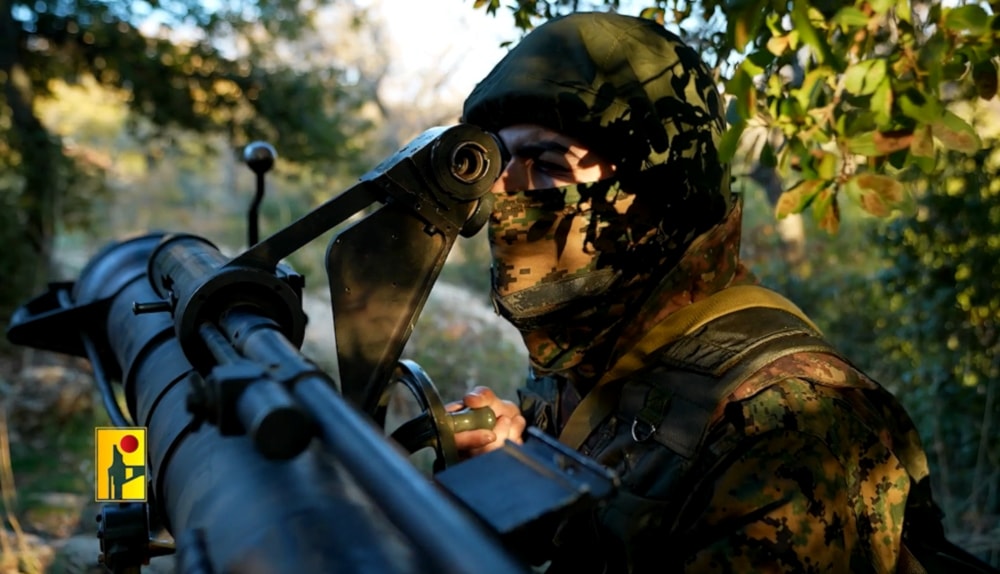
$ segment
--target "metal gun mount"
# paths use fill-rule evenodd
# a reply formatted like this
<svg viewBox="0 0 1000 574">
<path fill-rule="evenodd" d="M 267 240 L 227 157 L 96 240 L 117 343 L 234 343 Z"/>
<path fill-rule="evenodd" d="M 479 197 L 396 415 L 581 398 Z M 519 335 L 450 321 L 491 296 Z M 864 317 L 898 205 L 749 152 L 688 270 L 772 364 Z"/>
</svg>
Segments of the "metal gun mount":
<svg viewBox="0 0 1000 574">
<path fill-rule="evenodd" d="M 216 361 L 199 331 L 204 322 L 215 322 L 233 308 L 250 305 L 266 313 L 295 345 L 302 345 L 306 321 L 300 300 L 303 278 L 280 262 L 295 251 L 351 218 L 361 218 L 333 238 L 327 249 L 325 265 L 329 282 L 340 373 L 335 379 L 345 397 L 368 414 L 378 417 L 379 407 L 400 353 L 457 236 L 472 236 L 484 226 L 494 203 L 489 191 L 505 163 L 497 138 L 469 124 L 429 129 L 360 178 L 359 182 L 284 228 L 228 260 L 208 240 L 188 234 L 166 235 L 149 261 L 149 275 L 159 299 L 135 303 L 135 313 L 171 312 L 180 344 L 197 369 L 208 370 Z M 26 305 L 13 319 L 7 335 L 12 342 L 86 358 L 89 344 L 75 333 L 52 328 L 57 325 L 82 325 L 106 309 L 108 296 L 91 294 L 95 286 L 54 282 L 47 293 Z M 255 213 L 262 193 L 261 177 L 273 164 L 274 150 L 268 146 L 255 146 L 246 157 L 258 177 L 258 190 L 253 209 Z M 92 263 L 103 266 L 119 265 L 98 255 Z M 140 255 L 120 248 L 115 258 Z M 251 217 L 251 243 L 255 238 L 255 217 Z M 125 279 L 110 278 L 120 286 Z"/>
<path fill-rule="evenodd" d="M 488 192 L 505 164 L 501 146 L 494 136 L 469 125 L 431 128 L 361 178 L 359 183 L 225 264 L 222 271 L 249 268 L 274 274 L 279 262 L 302 246 L 350 218 L 377 205 L 375 210 L 336 236 L 327 248 L 326 265 L 333 311 L 341 393 L 363 410 L 377 418 L 385 389 L 402 349 L 452 246 L 459 235 L 471 237 L 483 227 L 491 211 L 494 199 Z M 297 342 L 301 341 L 303 325 L 293 316 L 287 325 Z M 188 332 L 197 321 L 188 321 L 185 326 Z M 164 296 L 169 292 L 169 286 L 163 285 Z"/>
</svg>

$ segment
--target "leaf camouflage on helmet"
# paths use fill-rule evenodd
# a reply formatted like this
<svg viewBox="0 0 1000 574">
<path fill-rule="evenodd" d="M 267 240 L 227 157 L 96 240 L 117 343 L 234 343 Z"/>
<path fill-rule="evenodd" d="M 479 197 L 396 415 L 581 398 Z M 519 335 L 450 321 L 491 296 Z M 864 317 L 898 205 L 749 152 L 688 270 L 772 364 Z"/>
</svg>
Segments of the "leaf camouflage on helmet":
<svg viewBox="0 0 1000 574">
<path fill-rule="evenodd" d="M 550 21 L 529 34 L 480 82 L 465 103 L 464 120 L 493 132 L 515 124 L 537 124 L 576 138 L 616 166 L 614 176 L 598 182 L 499 196 L 488 230 L 494 254 L 493 295 L 499 311 L 524 332 L 534 366 L 539 370 L 567 372 L 580 364 L 586 355 L 589 363 L 569 374 L 579 379 L 608 365 L 614 340 L 656 286 L 674 268 L 695 239 L 732 214 L 735 202 L 730 193 L 728 168 L 718 160 L 717 147 L 725 126 L 721 97 L 712 76 L 695 52 L 654 22 L 613 14 L 577 13 Z M 569 245 L 579 245 L 594 258 L 583 268 L 560 267 L 557 255 L 533 260 L 505 255 L 511 247 L 526 243 L 548 242 L 556 255 Z M 543 296 L 526 290 L 559 282 Z M 539 337 L 540 328 L 558 324 Z"/>
</svg>

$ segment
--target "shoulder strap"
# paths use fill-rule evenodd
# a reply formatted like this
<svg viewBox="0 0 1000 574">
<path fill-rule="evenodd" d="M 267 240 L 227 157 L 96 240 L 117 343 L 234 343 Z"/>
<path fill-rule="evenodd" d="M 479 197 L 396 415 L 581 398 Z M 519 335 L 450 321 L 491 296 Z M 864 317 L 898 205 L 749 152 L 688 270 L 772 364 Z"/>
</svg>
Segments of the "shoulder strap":
<svg viewBox="0 0 1000 574">
<path fill-rule="evenodd" d="M 796 317 L 818 334 L 819 330 L 799 308 L 782 296 L 763 287 L 749 285 L 731 287 L 677 311 L 655 326 L 632 348 L 620 358 L 581 402 L 571 415 L 560 435 L 560 441 L 577 450 L 592 432 L 615 409 L 619 384 L 625 379 L 651 366 L 653 362 L 652 358 L 668 346 L 697 331 L 716 319 L 744 310 L 759 308 L 777 309 Z M 721 396 L 716 392 L 711 392 L 712 396 Z M 764 358 L 760 367 L 767 363 Z"/>
<path fill-rule="evenodd" d="M 766 366 L 788 355 L 805 352 L 822 353 L 836 353 L 829 344 L 795 317 L 782 310 L 768 309 L 755 309 L 737 312 L 718 319 L 715 323 L 723 332 L 744 322 L 745 326 L 742 330 L 747 344 L 725 360 L 726 353 L 714 352 L 716 362 L 708 361 L 706 372 L 679 371 L 677 376 L 665 377 L 664 386 L 672 397 L 669 410 L 660 422 L 655 434 L 656 440 L 682 456 L 690 459 L 697 452 L 712 423 L 720 412 L 721 403 L 744 383 Z"/>
</svg>

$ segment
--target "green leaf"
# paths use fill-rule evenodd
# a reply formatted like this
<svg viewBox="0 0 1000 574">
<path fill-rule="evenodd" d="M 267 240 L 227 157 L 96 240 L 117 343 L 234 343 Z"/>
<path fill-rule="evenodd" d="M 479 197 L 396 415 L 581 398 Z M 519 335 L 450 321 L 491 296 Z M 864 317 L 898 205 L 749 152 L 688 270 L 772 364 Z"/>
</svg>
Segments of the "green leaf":
<svg viewBox="0 0 1000 574">
<path fill-rule="evenodd" d="M 920 169 L 922 173 L 929 175 L 934 174 L 936 170 L 936 157 L 923 157 L 914 155 L 912 150 L 908 159 L 910 164 L 915 165 Z"/>
<path fill-rule="evenodd" d="M 868 173 L 854 175 L 848 182 L 849 188 L 856 195 L 855 199 L 864 210 L 877 217 L 887 217 L 893 209 L 902 206 L 906 201 L 906 192 L 902 183 L 891 177 L 883 175 Z"/>
<path fill-rule="evenodd" d="M 886 13 L 893 5 L 896 0 L 869 0 L 869 4 L 874 12 L 878 15 L 882 15 Z"/>
<path fill-rule="evenodd" d="M 914 88 L 912 88 L 899 95 L 898 100 L 899 108 L 903 114 L 920 122 L 930 124 L 940 119 L 944 111 L 943 105 L 932 95 L 928 98 L 925 94 Z"/>
<path fill-rule="evenodd" d="M 805 76 L 801 86 L 797 89 L 791 90 L 791 94 L 798 100 L 800 106 L 804 109 L 812 109 L 816 95 L 822 90 L 823 82 L 830 74 L 829 68 L 820 68 L 809 71 Z"/>
<path fill-rule="evenodd" d="M 986 59 L 976 64 L 973 69 L 973 78 L 980 98 L 984 100 L 990 100 L 995 96 L 998 90 L 998 74 L 996 66 L 991 59 Z"/>
<path fill-rule="evenodd" d="M 836 126 L 838 133 L 847 138 L 853 138 L 861 134 L 875 130 L 877 127 L 875 123 L 873 114 L 868 109 L 852 109 L 850 110 L 838 110 L 836 117 Z"/>
<path fill-rule="evenodd" d="M 800 40 L 800 33 L 796 30 L 792 30 L 788 35 L 789 41 L 789 45 L 792 50 L 797 50 L 799 46 Z"/>
<path fill-rule="evenodd" d="M 770 74 L 767 80 L 767 84 L 765 90 L 765 94 L 775 99 L 779 99 L 783 98 L 785 81 L 781 74 Z"/>
<path fill-rule="evenodd" d="M 818 193 L 812 205 L 813 216 L 819 227 L 831 234 L 836 234 L 839 228 L 840 218 L 839 207 L 836 198 L 836 193 L 833 189 L 827 188 Z"/>
<path fill-rule="evenodd" d="M 896 5 L 896 15 L 901 21 L 912 24 L 912 8 L 909 0 L 897 0 Z"/>
<path fill-rule="evenodd" d="M 783 192 L 776 203 L 775 212 L 777 219 L 782 219 L 791 214 L 800 213 L 805 209 L 814 198 L 818 192 L 820 187 L 824 182 L 817 179 L 813 179 L 800 182 L 787 191 Z"/>
<path fill-rule="evenodd" d="M 834 62 L 836 59 L 832 53 L 824 37 L 820 35 L 810 20 L 807 2 L 795 1 L 792 5 L 790 16 L 794 28 L 799 34 L 803 42 L 810 46 L 813 50 L 817 63 L 821 65 L 827 62 Z"/>
<path fill-rule="evenodd" d="M 870 102 L 870 108 L 874 115 L 876 124 L 881 127 L 888 128 L 892 121 L 893 94 L 891 84 L 888 77 L 884 77 L 877 87 L 872 95 Z"/>
<path fill-rule="evenodd" d="M 840 9 L 831 20 L 833 24 L 840 26 L 842 30 L 846 31 L 851 28 L 864 27 L 869 23 L 869 18 L 860 10 L 852 6 L 848 6 Z"/>
<path fill-rule="evenodd" d="M 899 170 L 903 168 L 909 156 L 908 145 L 906 148 L 902 148 L 888 153 L 887 158 L 888 165 L 897 170 Z M 907 142 L 910 141 L 908 137 Z"/>
<path fill-rule="evenodd" d="M 793 152 L 798 156 L 798 160 L 797 170 L 800 177 L 804 180 L 816 180 L 820 178 L 817 168 L 818 160 L 813 154 L 812 150 L 803 145 L 798 145 L 793 148 Z"/>
<path fill-rule="evenodd" d="M 930 5 L 928 12 L 927 21 L 930 22 L 939 22 L 941 18 L 942 10 L 942 6 L 940 2 L 935 2 Z"/>
<path fill-rule="evenodd" d="M 772 36 L 782 36 L 785 32 L 782 23 L 783 15 L 773 11 L 768 11 L 765 18 L 765 22 Z M 731 7 L 729 11 L 732 11 Z"/>
<path fill-rule="evenodd" d="M 943 73 L 942 69 L 947 60 L 946 55 L 950 48 L 948 41 L 944 38 L 944 34 L 935 34 L 929 38 L 919 50 L 918 55 L 918 63 L 920 68 L 928 71 L 929 75 L 930 85 L 937 85 L 940 81 L 941 77 Z"/>
<path fill-rule="evenodd" d="M 973 127 L 960 117 L 947 110 L 942 117 L 931 123 L 931 129 L 933 134 L 942 144 L 946 148 L 955 150 L 964 153 L 973 153 L 981 149 L 981 141 Z"/>
<path fill-rule="evenodd" d="M 747 73 L 751 77 L 753 77 L 761 74 L 765 71 L 764 67 L 759 65 L 752 59 L 748 57 L 742 61 L 739 67 Z"/>
<path fill-rule="evenodd" d="M 848 139 L 846 143 L 848 151 L 854 154 L 872 157 L 880 155 L 876 147 L 875 140 L 875 131 L 870 131 Z"/>
<path fill-rule="evenodd" d="M 943 63 L 940 67 L 940 74 L 945 80 L 952 81 L 957 81 L 967 74 L 969 68 L 967 62 L 963 60 L 954 60 Z"/>
<path fill-rule="evenodd" d="M 861 96 L 865 95 L 869 95 L 875 92 L 886 77 L 887 65 L 884 59 L 877 59 L 865 60 L 849 66 L 844 75 L 845 91 L 852 94 Z"/>
<path fill-rule="evenodd" d="M 910 152 L 913 156 L 925 158 L 934 158 L 934 147 L 931 126 L 924 125 L 915 130 L 913 139 L 910 145 Z"/>
<path fill-rule="evenodd" d="M 661 25 L 664 25 L 665 21 L 665 9 L 658 7 L 649 7 L 642 10 L 639 15 L 640 18 L 651 20 L 656 22 Z"/>
<path fill-rule="evenodd" d="M 726 82 L 726 92 L 732 95 L 736 100 L 735 109 L 741 121 L 748 119 L 752 116 L 756 106 L 756 90 L 751 77 L 744 69 L 738 68 L 731 79 Z"/>
<path fill-rule="evenodd" d="M 769 142 L 765 142 L 760 153 L 759 162 L 762 166 L 773 168 L 777 166 L 777 158 L 774 152 L 773 146 Z"/>
<path fill-rule="evenodd" d="M 722 163 L 729 163 L 733 158 L 738 147 L 740 139 L 745 128 L 745 124 L 741 124 L 733 125 L 723 134 L 719 144 L 719 158 Z"/>
<path fill-rule="evenodd" d="M 823 30 L 829 29 L 828 17 L 820 10 L 813 6 L 809 6 L 807 10 L 809 19 L 813 26 Z"/>
<path fill-rule="evenodd" d="M 793 159 L 797 157 L 792 152 L 790 146 L 784 146 L 778 153 L 777 161 L 778 161 L 777 171 L 781 174 L 787 174 L 791 172 Z"/>
<path fill-rule="evenodd" d="M 766 50 L 757 50 L 747 56 L 747 60 L 751 61 L 756 66 L 763 69 L 772 64 L 775 60 L 775 56 Z"/>
<path fill-rule="evenodd" d="M 741 53 L 745 48 L 756 36 L 761 26 L 763 17 L 769 11 L 764 9 L 764 2 L 758 1 L 744 3 L 738 8 L 730 8 L 728 33 L 733 49 Z"/>
<path fill-rule="evenodd" d="M 819 178 L 826 180 L 832 180 L 836 175 L 837 162 L 838 158 L 835 154 L 826 152 L 819 161 L 816 169 Z"/>
<path fill-rule="evenodd" d="M 986 33 L 989 29 L 990 16 L 981 6 L 974 4 L 970 4 L 948 10 L 944 16 L 944 27 L 956 32 L 966 32 L 977 36 Z"/>
<path fill-rule="evenodd" d="M 738 51 L 742 51 L 751 38 L 750 27 L 747 20 L 753 16 L 749 12 L 736 17 L 735 21 L 732 27 L 732 40 L 734 48 Z"/>
<path fill-rule="evenodd" d="M 823 145 L 832 141 L 835 135 L 829 128 L 821 128 L 811 133 L 810 137 L 813 143 L 817 145 Z"/>
<path fill-rule="evenodd" d="M 792 98 L 783 98 L 779 106 L 779 114 L 778 121 L 784 119 L 793 124 L 796 124 L 800 122 L 804 114 L 804 110 L 796 99 Z"/>
<path fill-rule="evenodd" d="M 786 34 L 781 36 L 774 36 L 769 39 L 766 45 L 767 50 L 775 56 L 782 56 L 789 47 L 789 38 Z"/>
</svg>

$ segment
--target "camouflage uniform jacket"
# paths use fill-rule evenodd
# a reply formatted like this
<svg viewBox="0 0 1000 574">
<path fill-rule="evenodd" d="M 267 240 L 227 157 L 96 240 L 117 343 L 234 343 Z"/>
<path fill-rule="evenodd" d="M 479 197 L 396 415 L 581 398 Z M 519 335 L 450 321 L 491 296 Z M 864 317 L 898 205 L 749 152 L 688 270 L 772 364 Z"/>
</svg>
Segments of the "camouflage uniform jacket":
<svg viewBox="0 0 1000 574">
<path fill-rule="evenodd" d="M 548 572 L 895 572 L 901 549 L 905 508 L 932 504 L 927 485 L 927 462 L 910 418 L 890 394 L 832 351 L 798 351 L 779 357 L 747 376 L 697 424 L 706 429 L 692 448 L 671 436 L 691 414 L 684 396 L 706 382 L 702 363 L 724 359 L 745 346 L 747 335 L 740 332 L 742 323 L 730 321 L 724 328 L 712 328 L 667 347 L 645 368 L 626 380 L 617 394 L 617 409 L 590 434 L 580 451 L 619 473 L 623 493 L 593 513 L 564 522 L 554 535 L 555 557 Z M 531 379 L 519 393 L 528 423 L 556 436 L 579 401 L 571 384 L 555 375 Z"/>
</svg>

